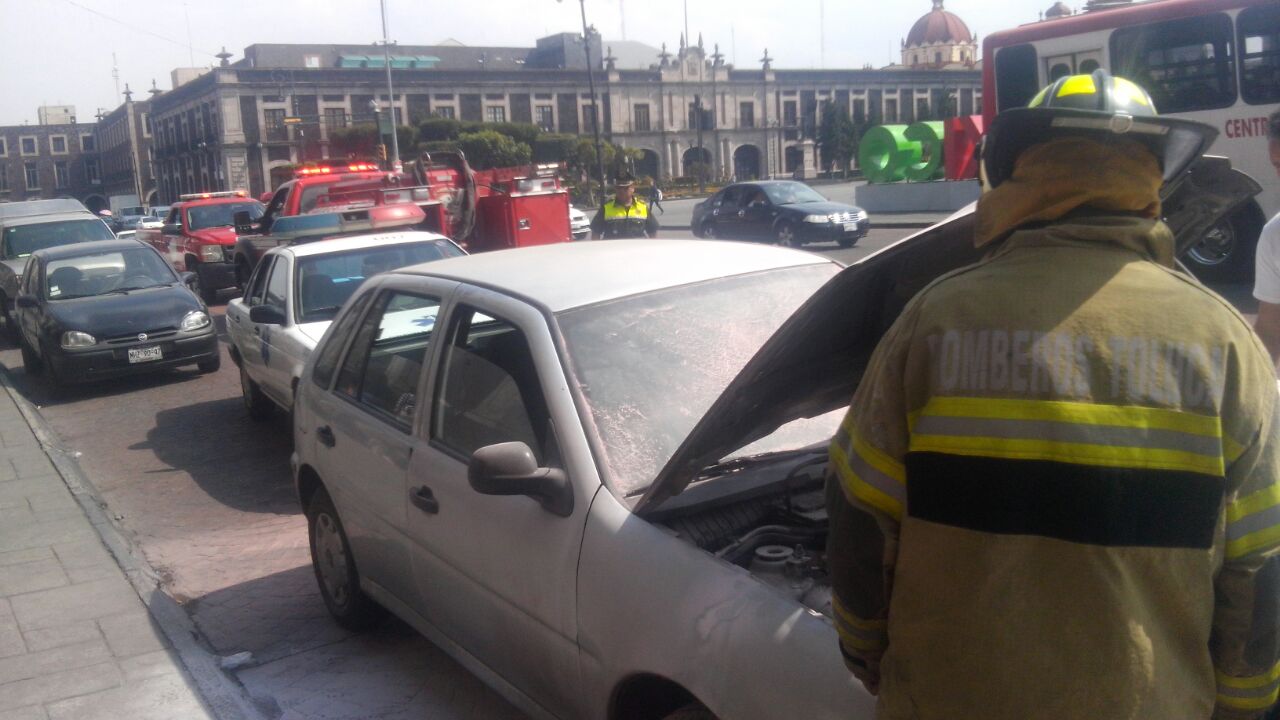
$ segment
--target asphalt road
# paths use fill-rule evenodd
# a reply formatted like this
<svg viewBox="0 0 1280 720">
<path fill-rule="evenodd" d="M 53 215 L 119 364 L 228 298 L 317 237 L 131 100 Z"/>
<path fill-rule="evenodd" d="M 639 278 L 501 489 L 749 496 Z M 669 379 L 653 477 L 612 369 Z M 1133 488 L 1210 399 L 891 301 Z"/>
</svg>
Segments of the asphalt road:
<svg viewBox="0 0 1280 720">
<path fill-rule="evenodd" d="M 250 421 L 242 406 L 236 367 L 225 353 L 224 304 L 212 308 L 224 341 L 224 359 L 220 372 L 202 377 L 194 369 L 65 389 L 52 388 L 44 379 L 25 376 L 18 351 L 7 340 L 0 344 L 0 362 L 10 371 L 20 391 L 38 407 L 65 446 L 79 453 L 79 464 L 101 493 L 109 515 L 138 544 L 147 562 L 164 578 L 164 590 L 182 603 L 213 648 L 223 656 L 251 653 L 235 674 L 269 717 L 287 718 L 433 720 L 525 717 L 403 623 L 390 619 L 372 633 L 356 637 L 338 628 L 326 615 L 311 571 L 304 518 L 293 496 L 289 473 L 290 431 L 282 414 L 263 424 Z M 877 230 L 853 249 L 814 245 L 810 249 L 847 264 L 910 233 L 906 230 Z M 1224 289 L 1245 311 L 1250 311 L 1247 288 Z"/>
</svg>

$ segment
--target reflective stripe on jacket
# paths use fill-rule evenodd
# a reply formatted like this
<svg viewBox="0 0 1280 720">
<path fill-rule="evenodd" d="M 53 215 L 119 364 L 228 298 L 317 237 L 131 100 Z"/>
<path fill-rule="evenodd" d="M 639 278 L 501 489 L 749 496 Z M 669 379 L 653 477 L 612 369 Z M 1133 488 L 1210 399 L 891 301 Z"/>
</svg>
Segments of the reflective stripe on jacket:
<svg viewBox="0 0 1280 720">
<path fill-rule="evenodd" d="M 1148 220 L 1098 216 L 1015 233 L 985 261 L 939 280 L 912 300 L 877 348 L 831 449 L 829 554 L 841 648 L 854 674 L 880 683 L 880 718 L 899 719 L 1191 719 L 1257 717 L 1275 701 L 1280 684 L 1280 440 L 1274 367 L 1247 322 L 1216 294 L 1149 258 L 1168 257 L 1171 236 L 1163 224 Z"/>
</svg>

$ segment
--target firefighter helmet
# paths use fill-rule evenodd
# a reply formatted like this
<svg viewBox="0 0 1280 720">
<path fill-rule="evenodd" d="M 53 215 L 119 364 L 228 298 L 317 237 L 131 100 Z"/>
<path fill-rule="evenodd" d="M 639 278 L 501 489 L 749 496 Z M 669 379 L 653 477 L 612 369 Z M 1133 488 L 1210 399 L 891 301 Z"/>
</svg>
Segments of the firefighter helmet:
<svg viewBox="0 0 1280 720">
<path fill-rule="evenodd" d="M 1159 116 L 1153 99 L 1141 86 L 1127 79 L 1110 75 L 1104 68 L 1089 74 L 1063 77 L 1046 87 L 1024 108 L 1009 109 L 998 115 L 987 132 L 982 149 L 982 169 L 986 185 L 993 189 L 1012 176 L 1018 157 L 1028 148 L 1060 136 L 1083 135 L 1104 142 L 1123 138 L 1146 145 L 1161 163 L 1165 182 L 1175 179 L 1206 151 L 1217 135 L 1217 129 L 1200 122 Z"/>
</svg>

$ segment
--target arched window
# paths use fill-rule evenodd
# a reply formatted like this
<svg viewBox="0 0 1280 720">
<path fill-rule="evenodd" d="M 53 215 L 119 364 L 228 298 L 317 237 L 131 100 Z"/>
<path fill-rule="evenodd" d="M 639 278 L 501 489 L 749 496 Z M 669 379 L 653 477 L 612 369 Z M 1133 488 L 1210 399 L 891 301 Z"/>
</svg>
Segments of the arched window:
<svg viewBox="0 0 1280 720">
<path fill-rule="evenodd" d="M 1100 68 L 1100 63 L 1094 59 L 1087 59 L 1080 64 L 1079 69 L 1079 74 L 1091 74 Z"/>
<path fill-rule="evenodd" d="M 1051 83 L 1060 78 L 1070 75 L 1071 73 L 1070 67 L 1064 63 L 1058 63 L 1051 68 L 1049 74 L 1049 82 Z"/>
<path fill-rule="evenodd" d="M 936 54 L 935 52 L 935 63 L 939 65 L 943 64 L 942 63 L 942 54 L 941 52 L 937 52 Z"/>
</svg>

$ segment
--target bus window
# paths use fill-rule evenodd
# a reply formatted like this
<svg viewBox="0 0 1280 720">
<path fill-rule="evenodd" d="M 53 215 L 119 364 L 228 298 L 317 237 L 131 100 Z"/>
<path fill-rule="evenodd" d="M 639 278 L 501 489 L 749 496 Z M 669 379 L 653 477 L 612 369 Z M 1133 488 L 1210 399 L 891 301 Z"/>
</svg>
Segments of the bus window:
<svg viewBox="0 0 1280 720">
<path fill-rule="evenodd" d="M 1098 60 L 1090 58 L 1080 63 L 1078 74 L 1090 74 L 1099 69 L 1101 66 Z"/>
<path fill-rule="evenodd" d="M 1224 13 L 1116 29 L 1110 40 L 1113 73 L 1132 80 L 1147 89 L 1153 97 L 1160 113 L 1173 113 L 1225 108 L 1236 103 L 1236 90 L 1231 19 Z"/>
<path fill-rule="evenodd" d="M 1280 6 L 1272 5 L 1245 9 L 1238 15 L 1239 43 L 1242 68 L 1241 93 L 1246 102 L 1254 105 L 1280 103 Z"/>
<path fill-rule="evenodd" d="M 1037 70 L 1038 64 L 1036 48 L 1029 44 L 1000 48 L 995 55 L 995 80 L 997 96 L 997 111 L 1001 112 L 1007 109 L 1026 106 L 1040 90 Z"/>
</svg>

